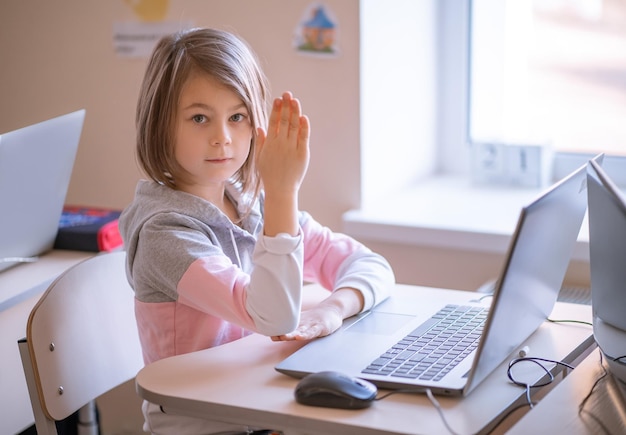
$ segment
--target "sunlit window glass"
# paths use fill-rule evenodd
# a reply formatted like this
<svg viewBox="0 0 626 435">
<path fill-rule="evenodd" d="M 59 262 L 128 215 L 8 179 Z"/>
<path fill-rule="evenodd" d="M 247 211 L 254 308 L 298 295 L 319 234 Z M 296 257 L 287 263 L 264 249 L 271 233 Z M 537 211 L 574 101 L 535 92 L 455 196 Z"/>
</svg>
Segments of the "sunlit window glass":
<svg viewBox="0 0 626 435">
<path fill-rule="evenodd" d="M 474 0 L 472 4 L 470 126 L 470 136 L 473 141 L 497 141 L 507 143 L 529 143 L 551 145 L 556 152 L 603 152 L 616 155 L 626 155 L 626 22 L 626 0 Z"/>
</svg>

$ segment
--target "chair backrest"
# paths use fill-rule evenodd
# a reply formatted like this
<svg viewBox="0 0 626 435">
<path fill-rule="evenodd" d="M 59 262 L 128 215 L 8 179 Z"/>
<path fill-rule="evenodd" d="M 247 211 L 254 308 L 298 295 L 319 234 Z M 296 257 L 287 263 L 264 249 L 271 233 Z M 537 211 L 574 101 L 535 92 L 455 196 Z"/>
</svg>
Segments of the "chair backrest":
<svg viewBox="0 0 626 435">
<path fill-rule="evenodd" d="M 38 428 L 36 407 L 40 407 L 46 419 L 57 421 L 66 418 L 107 391 L 133 378 L 142 367 L 143 363 L 134 312 L 134 294 L 128 283 L 125 273 L 125 252 L 112 252 L 91 257 L 65 271 L 49 287 L 33 309 L 28 320 L 26 333 L 27 355 L 22 351 L 25 372 Z M 30 359 L 29 364 L 24 361 L 25 357 Z M 29 370 L 32 377 L 29 382 Z"/>
</svg>

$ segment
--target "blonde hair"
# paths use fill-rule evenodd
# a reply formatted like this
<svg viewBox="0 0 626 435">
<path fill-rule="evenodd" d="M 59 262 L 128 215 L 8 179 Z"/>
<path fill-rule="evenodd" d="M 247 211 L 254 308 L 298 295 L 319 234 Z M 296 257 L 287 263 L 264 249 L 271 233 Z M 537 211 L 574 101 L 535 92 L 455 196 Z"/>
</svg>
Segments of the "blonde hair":
<svg viewBox="0 0 626 435">
<path fill-rule="evenodd" d="M 249 155 L 240 169 L 235 173 L 231 182 L 239 185 L 244 196 L 249 198 L 247 212 L 260 193 L 260 183 L 254 164 L 255 155 L 256 131 L 258 127 L 266 128 L 269 103 L 269 88 L 267 80 L 254 53 L 243 40 L 228 32 L 207 28 L 198 28 L 179 32 L 162 38 L 155 48 L 149 61 L 139 95 L 136 114 L 137 141 L 136 150 L 140 166 L 150 178 L 157 182 L 176 188 L 176 179 L 185 176 L 185 172 L 176 161 L 173 148 L 177 106 L 184 84 L 192 71 L 204 72 L 236 93 L 245 105 L 250 115 L 253 132 Z"/>
</svg>

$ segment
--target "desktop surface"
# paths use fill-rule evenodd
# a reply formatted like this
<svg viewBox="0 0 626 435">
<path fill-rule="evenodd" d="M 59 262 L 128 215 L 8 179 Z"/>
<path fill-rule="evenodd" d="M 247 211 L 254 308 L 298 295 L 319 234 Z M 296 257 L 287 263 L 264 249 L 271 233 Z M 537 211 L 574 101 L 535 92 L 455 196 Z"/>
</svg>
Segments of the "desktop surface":
<svg viewBox="0 0 626 435">
<path fill-rule="evenodd" d="M 520 435 L 536 433 L 566 433 L 570 435 L 613 434 L 621 434 L 626 433 L 626 385 L 608 372 L 605 360 L 601 357 L 599 349 L 596 349 L 569 375 L 551 392 L 544 398 L 527 414 L 508 431 L 506 435 Z"/>
<path fill-rule="evenodd" d="M 291 434 L 320 433 L 329 434 L 343 434 L 357 431 L 361 434 L 435 434 L 448 433 L 445 424 L 425 394 L 395 394 L 376 402 L 369 408 L 362 410 L 348 410 L 312 407 L 295 403 L 294 390 L 298 380 L 276 372 L 274 366 L 304 344 L 303 342 L 273 342 L 267 337 L 254 334 L 240 340 L 210 349 L 160 360 L 143 368 L 136 377 L 137 391 L 142 398 L 163 406 L 166 412 L 210 418 L 218 417 L 224 421 L 279 429 Z M 508 380 L 506 372 L 507 360 L 466 398 L 437 397 L 447 421 L 457 433 L 489 433 L 509 411 L 525 402 L 525 391 Z M 588 353 L 593 345 L 592 327 L 586 325 L 553 323 L 546 322 L 526 341 L 532 355 L 571 363 Z M 591 321 L 591 311 L 589 306 L 575 304 L 557 303 L 552 315 L 556 319 Z M 396 291 L 422 292 L 425 298 L 436 298 L 438 289 L 403 285 L 398 285 Z M 387 392 L 381 388 L 380 394 Z"/>
<path fill-rule="evenodd" d="M 0 313 L 35 295 L 43 293 L 51 282 L 55 278 L 64 270 L 94 254 L 80 251 L 76 251 L 52 250 L 41 255 L 34 262 L 28 263 L 18 264 L 8 269 L 0 271 Z"/>
</svg>

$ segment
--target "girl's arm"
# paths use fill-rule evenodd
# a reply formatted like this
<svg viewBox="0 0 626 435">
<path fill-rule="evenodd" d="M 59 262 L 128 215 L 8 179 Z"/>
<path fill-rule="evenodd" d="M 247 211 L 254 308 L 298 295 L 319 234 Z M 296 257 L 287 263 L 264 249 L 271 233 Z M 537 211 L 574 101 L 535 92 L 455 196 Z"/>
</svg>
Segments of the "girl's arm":
<svg viewBox="0 0 626 435">
<path fill-rule="evenodd" d="M 354 239 L 344 234 L 333 232 L 328 228 L 321 225 L 306 213 L 302 213 L 301 226 L 304 237 L 304 277 L 306 281 L 318 283 L 332 292 L 328 297 L 317 305 L 302 312 L 300 321 L 296 330 L 289 333 L 271 337 L 275 340 L 304 340 L 330 334 L 339 328 L 345 318 L 369 309 L 387 298 L 396 281 L 390 265 L 383 257 L 375 253 Z"/>
<path fill-rule="evenodd" d="M 328 297 L 312 308 L 302 312 L 299 325 L 297 329 L 287 334 L 271 337 L 275 341 L 305 340 L 328 335 L 335 331 L 341 326 L 344 319 L 362 311 L 364 299 L 362 292 L 356 289 L 347 287 L 333 291 Z"/>
<path fill-rule="evenodd" d="M 308 166 L 309 158 L 309 120 L 302 113 L 299 101 L 292 97 L 291 93 L 285 92 L 282 97 L 275 99 L 269 121 L 267 133 L 259 127 L 257 142 L 257 167 L 262 180 L 265 194 L 264 213 L 264 235 L 272 237 L 284 232 L 294 237 L 299 233 L 298 212 L 298 193 Z"/>
</svg>

